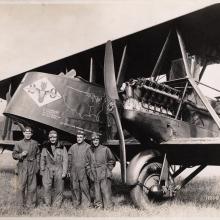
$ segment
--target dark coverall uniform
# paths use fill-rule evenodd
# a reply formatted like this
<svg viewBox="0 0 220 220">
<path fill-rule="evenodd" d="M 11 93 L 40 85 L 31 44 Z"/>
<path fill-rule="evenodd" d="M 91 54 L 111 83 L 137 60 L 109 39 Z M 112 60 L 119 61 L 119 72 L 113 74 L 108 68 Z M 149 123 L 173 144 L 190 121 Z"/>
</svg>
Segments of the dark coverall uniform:
<svg viewBox="0 0 220 220">
<path fill-rule="evenodd" d="M 50 206 L 52 202 L 52 185 L 54 179 L 54 186 L 55 192 L 53 201 L 53 205 L 57 207 L 60 207 L 62 203 L 63 198 L 64 184 L 64 180 L 62 177 L 62 173 L 65 177 L 66 176 L 68 167 L 68 156 L 66 148 L 63 146 L 58 142 L 56 145 L 52 145 L 49 143 L 44 144 L 44 147 L 41 154 L 40 167 L 42 178 L 43 185 L 44 187 L 45 193 L 44 197 L 46 205 Z"/>
<path fill-rule="evenodd" d="M 116 162 L 114 157 L 111 151 L 108 147 L 101 145 L 97 147 L 92 146 L 87 150 L 86 155 L 86 167 L 87 173 L 89 177 L 94 184 L 95 198 L 94 202 L 96 208 L 104 207 L 105 208 L 110 208 L 114 205 L 113 204 L 111 196 L 111 186 L 112 170 L 114 167 Z"/>
<path fill-rule="evenodd" d="M 39 143 L 34 140 L 28 140 L 24 139 L 15 144 L 15 146 L 12 155 L 15 160 L 19 160 L 18 164 L 17 165 L 18 183 L 17 188 L 17 201 L 19 206 L 24 206 L 25 202 L 25 197 L 26 197 L 26 202 L 26 206 L 30 208 L 36 206 L 37 196 L 37 184 L 36 175 L 39 170 L 40 152 L 38 145 L 38 144 Z M 21 154 L 24 150 L 28 152 L 26 156 L 24 157 L 23 158 Z M 25 195 L 25 189 L 27 186 L 27 192 L 26 196 Z"/>
<path fill-rule="evenodd" d="M 84 202 L 90 205 L 89 206 L 91 205 L 91 199 L 90 194 L 89 185 L 86 173 L 86 168 L 85 170 L 86 162 L 85 160 L 86 156 L 86 152 L 90 145 L 85 142 L 81 144 L 75 143 L 77 144 L 72 145 L 68 152 L 69 158 L 69 165 L 70 175 L 72 187 L 72 195 L 76 197 L 77 202 L 77 206 L 81 205 L 82 201 L 82 195 L 84 194 L 84 198 L 88 200 Z"/>
</svg>

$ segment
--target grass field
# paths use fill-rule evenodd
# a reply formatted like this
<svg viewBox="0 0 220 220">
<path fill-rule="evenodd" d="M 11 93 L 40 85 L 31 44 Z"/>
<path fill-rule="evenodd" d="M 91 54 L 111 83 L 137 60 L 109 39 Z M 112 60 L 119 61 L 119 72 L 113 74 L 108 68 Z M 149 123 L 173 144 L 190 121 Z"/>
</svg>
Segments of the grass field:
<svg viewBox="0 0 220 220">
<path fill-rule="evenodd" d="M 65 199 L 61 208 L 60 209 L 44 207 L 42 200 L 43 196 L 43 189 L 39 187 L 38 190 L 39 195 L 38 202 L 39 204 L 37 208 L 23 212 L 22 216 L 45 217 L 63 216 L 68 217 L 72 216 L 77 217 L 162 217 L 185 217 L 220 217 L 220 176 L 210 176 L 204 177 L 206 176 L 197 177 L 187 185 L 185 188 L 178 192 L 175 198 L 160 204 L 149 204 L 148 210 L 138 210 L 133 205 L 130 197 L 128 188 L 121 185 L 118 179 L 115 179 L 112 186 L 113 192 L 113 198 L 115 205 L 113 210 L 80 209 L 76 210 L 72 205 L 70 197 L 70 191 L 65 191 Z M 21 216 L 19 212 L 16 207 L 16 177 L 13 172 L 12 165 L 1 171 L 1 162 L 2 164 L 4 159 L 0 157 L 0 181 L 0 217 L 12 216 Z M 5 154 L 4 158 L 6 158 Z"/>
</svg>

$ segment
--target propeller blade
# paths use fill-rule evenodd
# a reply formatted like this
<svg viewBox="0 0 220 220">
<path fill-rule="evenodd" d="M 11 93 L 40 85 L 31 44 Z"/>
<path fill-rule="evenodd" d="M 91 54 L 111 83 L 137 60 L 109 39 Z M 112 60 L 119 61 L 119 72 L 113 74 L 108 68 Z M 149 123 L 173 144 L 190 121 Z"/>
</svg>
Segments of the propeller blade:
<svg viewBox="0 0 220 220">
<path fill-rule="evenodd" d="M 123 52 L 121 61 L 118 74 L 117 79 L 117 87 L 120 88 L 120 87 L 124 81 L 124 78 L 126 66 L 126 62 L 127 58 L 126 54 L 127 46 L 125 46 Z"/>
<path fill-rule="evenodd" d="M 107 101 L 107 109 L 108 113 L 112 115 L 116 123 L 118 132 L 119 133 L 120 143 L 120 158 L 121 170 L 122 180 L 125 184 L 126 182 L 126 160 L 125 143 L 123 131 L 120 118 L 119 115 L 118 109 L 116 104 L 116 100 L 119 100 L 118 92 L 117 91 L 115 75 L 114 63 L 112 47 L 111 41 L 107 41 L 105 50 L 104 69 L 104 80 L 105 90 Z"/>
<path fill-rule="evenodd" d="M 114 99 L 119 100 L 118 91 L 117 91 L 115 75 L 114 63 L 112 46 L 111 41 L 108 41 L 106 44 L 105 50 L 104 67 L 104 82 L 106 91 L 106 95 L 112 99 Z"/>
<path fill-rule="evenodd" d="M 115 108 L 115 109 L 113 113 L 119 135 L 120 149 L 120 160 L 121 170 L 121 174 L 122 182 L 125 183 L 126 183 L 126 153 L 125 144 L 124 135 L 119 114 L 117 107 L 116 105 Z"/>
</svg>

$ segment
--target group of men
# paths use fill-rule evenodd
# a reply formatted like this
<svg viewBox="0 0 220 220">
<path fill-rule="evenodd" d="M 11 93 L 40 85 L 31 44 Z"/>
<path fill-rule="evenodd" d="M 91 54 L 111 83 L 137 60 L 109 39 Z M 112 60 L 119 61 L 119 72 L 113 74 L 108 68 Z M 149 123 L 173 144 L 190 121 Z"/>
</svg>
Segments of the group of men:
<svg viewBox="0 0 220 220">
<path fill-rule="evenodd" d="M 37 181 L 36 174 L 40 171 L 41 176 L 44 189 L 44 201 L 47 206 L 53 206 L 60 207 L 63 201 L 64 181 L 67 176 L 70 177 L 71 187 L 73 202 L 77 207 L 81 207 L 112 208 L 113 204 L 111 196 L 111 186 L 112 170 L 115 165 L 115 159 L 111 151 L 108 147 L 101 145 L 99 134 L 93 133 L 91 137 L 91 145 L 85 142 L 85 135 L 83 130 L 78 130 L 76 137 L 77 139 L 77 143 L 72 145 L 67 152 L 66 147 L 61 144 L 58 137 L 58 133 L 54 130 L 49 131 L 48 140 L 42 147 L 42 151 L 40 151 L 38 142 L 32 139 L 33 133 L 31 127 L 26 127 L 23 132 L 24 138 L 15 145 L 12 155 L 14 159 L 18 160 L 17 169 L 18 180 L 17 191 L 18 206 L 25 206 L 29 208 L 37 206 Z"/>
</svg>

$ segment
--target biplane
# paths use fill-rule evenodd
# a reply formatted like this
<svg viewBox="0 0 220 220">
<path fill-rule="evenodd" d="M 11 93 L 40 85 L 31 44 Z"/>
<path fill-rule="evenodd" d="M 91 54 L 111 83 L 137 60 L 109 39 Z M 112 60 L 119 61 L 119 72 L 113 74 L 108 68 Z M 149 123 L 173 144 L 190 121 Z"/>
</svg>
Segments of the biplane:
<svg viewBox="0 0 220 220">
<path fill-rule="evenodd" d="M 45 130 L 54 127 L 67 138 L 76 135 L 77 129 L 84 129 L 89 140 L 92 132 L 95 131 L 101 134 L 104 142 L 111 148 L 120 162 L 122 181 L 130 187 L 132 200 L 137 207 L 146 208 L 149 202 L 174 197 L 179 190 L 183 187 L 208 165 L 220 165 L 220 100 L 207 98 L 199 88 L 207 66 L 216 63 L 220 63 L 220 31 L 218 27 L 220 19 L 220 4 L 216 4 L 146 29 L 106 43 L 71 56 L 54 62 L 0 82 L 2 96 L 8 92 L 9 84 L 13 95 L 8 104 L 4 113 L 9 119 L 13 119 L 21 128 L 25 124 L 31 124 L 39 133 L 39 137 L 45 136 Z M 181 181 L 177 181 L 179 176 L 186 168 L 198 167 Z M 66 74 L 64 69 L 74 69 Z"/>
</svg>

